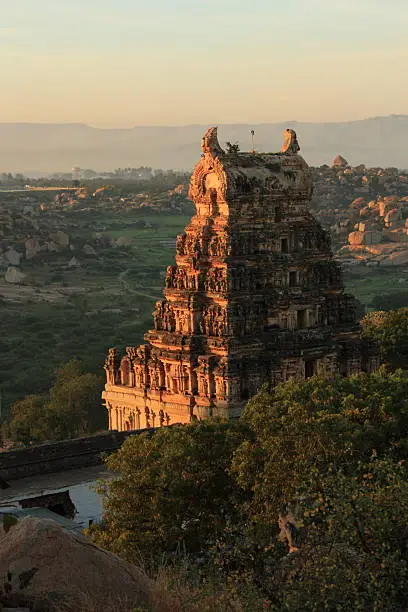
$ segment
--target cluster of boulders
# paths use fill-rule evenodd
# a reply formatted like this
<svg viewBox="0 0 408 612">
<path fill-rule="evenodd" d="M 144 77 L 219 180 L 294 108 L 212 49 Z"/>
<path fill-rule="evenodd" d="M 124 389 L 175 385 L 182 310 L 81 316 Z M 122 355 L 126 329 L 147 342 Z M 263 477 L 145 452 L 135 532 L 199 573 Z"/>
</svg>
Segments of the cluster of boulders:
<svg viewBox="0 0 408 612">
<path fill-rule="evenodd" d="M 408 172 L 401 171 L 396 168 L 366 168 L 363 164 L 352 168 L 340 154 L 334 160 L 331 167 L 325 166 L 313 169 L 314 185 L 313 211 L 324 227 L 330 231 L 334 248 L 344 263 L 369 263 L 385 265 L 400 265 L 408 261 L 408 240 L 406 220 L 408 216 Z"/>
<path fill-rule="evenodd" d="M 155 213 L 183 213 L 192 209 L 192 205 L 188 197 L 188 185 L 181 184 L 170 190 L 157 194 L 139 193 L 123 197 L 112 198 L 111 201 L 119 207 L 131 208 L 139 210 L 144 210 Z"/>
<path fill-rule="evenodd" d="M 124 209 L 146 210 L 146 212 L 161 213 L 182 213 L 191 209 L 191 203 L 188 199 L 188 185 L 180 184 L 174 188 L 160 193 L 129 193 L 125 195 L 115 194 L 109 187 L 102 187 L 98 188 L 90 195 L 85 187 L 74 191 L 68 190 L 58 193 L 48 205 L 43 205 L 43 209 L 53 209 L 55 210 L 87 205 L 93 206 L 96 203 L 105 206 L 110 206 L 114 208 Z"/>
<path fill-rule="evenodd" d="M 66 250 L 71 248 L 69 235 L 66 232 L 59 230 L 49 233 L 40 230 L 39 235 L 33 235 L 15 245 L 8 240 L 0 241 L 0 269 L 5 270 L 4 279 L 9 283 L 22 283 L 26 278 L 26 274 L 21 271 L 20 267 L 24 259 L 29 260 L 33 259 L 42 253 L 48 252 L 52 253 Z M 19 237 L 14 237 L 14 241 L 18 238 Z"/>
<path fill-rule="evenodd" d="M 357 219 L 352 231 L 348 234 L 348 244 L 340 249 L 339 255 L 344 258 L 351 258 L 355 261 L 361 261 L 381 265 L 400 265 L 408 263 L 408 197 L 388 196 L 390 197 L 380 197 L 369 202 L 363 201 L 354 202 L 354 208 L 356 215 L 352 215 L 350 219 Z"/>
</svg>

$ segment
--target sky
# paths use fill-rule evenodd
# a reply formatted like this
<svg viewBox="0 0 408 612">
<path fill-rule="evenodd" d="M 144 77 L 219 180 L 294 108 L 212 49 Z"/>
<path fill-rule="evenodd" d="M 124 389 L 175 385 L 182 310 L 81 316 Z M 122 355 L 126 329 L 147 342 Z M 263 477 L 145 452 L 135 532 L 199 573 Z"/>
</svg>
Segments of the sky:
<svg viewBox="0 0 408 612">
<path fill-rule="evenodd" d="M 134 125 L 173 125 L 223 123 L 253 123 L 290 121 L 343 121 L 390 114 L 408 114 L 408 0 L 144 0 L 1 0 L 0 5 L 0 122 L 78 122 L 100 127 L 130 127 Z"/>
</svg>

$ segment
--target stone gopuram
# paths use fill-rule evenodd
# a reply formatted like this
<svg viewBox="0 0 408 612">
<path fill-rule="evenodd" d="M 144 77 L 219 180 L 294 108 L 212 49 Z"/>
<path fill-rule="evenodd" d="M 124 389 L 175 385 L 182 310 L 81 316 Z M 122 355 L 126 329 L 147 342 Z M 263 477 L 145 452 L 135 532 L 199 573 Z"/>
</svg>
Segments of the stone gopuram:
<svg viewBox="0 0 408 612">
<path fill-rule="evenodd" d="M 296 134 L 287 129 L 281 153 L 238 152 L 234 146 L 227 153 L 219 146 L 216 128 L 210 128 L 202 139 L 202 156 L 191 177 L 190 196 L 196 206 L 196 214 L 177 240 L 175 265 L 168 267 L 163 298 L 155 304 L 154 328 L 145 334 L 145 345 L 127 347 L 124 357 L 110 348 L 105 364 L 107 379 L 103 395 L 109 415 L 109 428 L 121 430 L 155 427 L 214 416 L 237 417 L 248 400 L 266 382 L 273 385 L 291 378 L 305 379 L 313 375 L 349 375 L 363 370 L 372 371 L 378 364 L 376 351 L 361 340 L 356 322 L 356 300 L 344 292 L 339 265 L 333 259 L 328 236 L 310 212 L 312 181 L 309 167 L 300 155 Z"/>
</svg>

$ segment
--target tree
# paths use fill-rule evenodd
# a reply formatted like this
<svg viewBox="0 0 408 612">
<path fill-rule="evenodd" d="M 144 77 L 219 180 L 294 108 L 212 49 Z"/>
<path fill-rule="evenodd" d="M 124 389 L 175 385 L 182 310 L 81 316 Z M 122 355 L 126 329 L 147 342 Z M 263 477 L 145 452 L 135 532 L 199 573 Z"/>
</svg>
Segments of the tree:
<svg viewBox="0 0 408 612">
<path fill-rule="evenodd" d="M 11 418 L 9 423 L 5 423 L 3 427 L 3 437 L 10 439 L 16 442 L 20 442 L 27 445 L 31 443 L 40 443 L 48 439 L 50 435 L 50 426 L 48 417 L 47 402 L 47 397 L 39 395 L 27 395 L 24 399 L 14 403 L 11 409 Z"/>
<path fill-rule="evenodd" d="M 131 561 L 139 561 L 140 552 L 153 566 L 161 563 L 164 554 L 176 561 L 175 552 L 182 550 L 188 553 L 189 567 L 202 558 L 201 576 L 208 580 L 216 572 L 221 591 L 227 584 L 240 599 L 248 601 L 248 592 L 273 611 L 368 610 L 389 612 L 408 608 L 405 585 L 408 578 L 408 533 L 406 529 L 408 506 L 408 473 L 406 465 L 408 422 L 408 374 L 401 370 L 390 372 L 383 368 L 377 372 L 330 380 L 316 377 L 301 382 L 292 380 L 269 390 L 265 387 L 248 403 L 240 422 L 200 422 L 185 426 L 171 427 L 129 438 L 118 452 L 107 460 L 108 466 L 120 476 L 102 486 L 105 497 L 104 523 L 91 528 L 90 535 L 94 541 Z M 292 539 L 292 553 L 288 554 L 287 542 L 278 540 L 278 518 L 281 514 L 282 538 Z"/>
<path fill-rule="evenodd" d="M 228 523 L 234 520 L 242 493 L 236 486 L 228 471 L 233 453 L 246 437 L 247 429 L 243 423 L 202 421 L 198 423 L 161 429 L 152 435 L 145 433 L 128 438 L 118 452 L 108 458 L 107 464 L 110 469 L 119 474 L 118 478 L 104 483 L 101 490 L 104 494 L 104 515 L 103 524 L 94 526 L 91 531 L 92 538 L 97 544 L 107 548 L 131 561 L 138 560 L 141 552 L 147 560 L 160 559 L 163 554 L 173 553 L 181 549 L 190 552 L 202 549 L 209 540 L 213 540 L 222 533 Z"/>
<path fill-rule="evenodd" d="M 408 602 L 405 585 L 408 578 L 408 564 L 406 522 L 408 507 L 407 469 L 403 463 L 374 456 L 366 462 L 355 462 L 352 475 L 348 470 L 332 470 L 323 475 L 312 470 L 297 492 L 297 514 L 302 534 L 298 551 L 288 555 L 276 545 L 272 554 L 273 563 L 272 569 L 264 578 L 262 588 L 274 605 L 276 610 L 303 611 L 338 610 L 366 610 L 391 612 L 406 609 Z"/>
<path fill-rule="evenodd" d="M 407 306 L 408 302 L 408 292 L 404 291 L 400 291 L 391 293 L 381 294 L 374 296 L 369 306 L 377 311 L 378 310 L 383 310 L 387 311 L 402 308 Z"/>
<path fill-rule="evenodd" d="M 106 413 L 101 406 L 101 382 L 96 375 L 84 372 L 84 365 L 79 360 L 71 360 L 56 371 L 56 378 L 54 386 L 49 390 L 50 400 L 48 407 L 55 438 L 60 439 L 71 438 L 107 428 Z"/>
<path fill-rule="evenodd" d="M 270 392 L 265 388 L 247 404 L 243 417 L 253 433 L 253 440 L 246 440 L 234 454 L 231 470 L 240 486 L 248 490 L 250 496 L 243 508 L 242 531 L 251 544 L 250 554 L 240 562 L 260 586 L 263 595 L 271 601 L 275 610 L 335 610 L 346 609 L 395 610 L 405 598 L 401 589 L 408 572 L 404 518 L 408 502 L 407 472 L 404 463 L 407 445 L 408 421 L 408 375 L 402 371 L 388 372 L 383 367 L 377 373 L 327 380 L 315 377 L 303 382 L 291 381 L 277 386 Z M 280 514 L 296 534 L 298 551 L 287 556 L 288 546 L 278 543 L 277 519 Z"/>
<path fill-rule="evenodd" d="M 72 360 L 57 369 L 55 383 L 46 396 L 30 395 L 12 406 L 10 422 L 5 425 L 3 435 L 15 442 L 32 443 L 40 443 L 45 441 L 66 439 L 88 434 L 107 428 L 107 416 L 101 405 L 101 391 L 102 383 L 96 375 L 84 372 L 83 364 L 77 360 Z"/>
<path fill-rule="evenodd" d="M 361 322 L 363 334 L 366 338 L 375 340 L 379 345 L 382 358 L 393 367 L 397 367 L 408 368 L 408 307 L 404 307 L 396 310 L 386 311 L 377 311 L 366 315 Z"/>
<path fill-rule="evenodd" d="M 293 380 L 277 386 L 269 393 L 266 388 L 250 400 L 244 411 L 243 419 L 254 433 L 254 441 L 244 443 L 234 456 L 233 469 L 241 486 L 248 488 L 253 492 L 253 510 L 265 519 L 270 516 L 272 510 L 291 502 L 292 497 L 312 467 L 324 475 L 328 470 L 352 465 L 354 461 L 369 457 L 373 449 L 384 454 L 392 449 L 394 454 L 404 456 L 408 427 L 408 374 L 400 370 L 390 373 L 382 368 L 373 374 L 362 373 L 348 378 L 339 377 L 330 381 L 316 376 L 301 382 Z"/>
</svg>

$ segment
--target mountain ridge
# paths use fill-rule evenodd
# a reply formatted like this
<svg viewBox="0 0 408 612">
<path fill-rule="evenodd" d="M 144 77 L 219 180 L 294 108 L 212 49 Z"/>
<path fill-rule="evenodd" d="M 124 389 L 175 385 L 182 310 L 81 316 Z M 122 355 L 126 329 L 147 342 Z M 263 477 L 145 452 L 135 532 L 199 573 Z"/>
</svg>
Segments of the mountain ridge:
<svg viewBox="0 0 408 612">
<path fill-rule="evenodd" d="M 119 166 L 132 167 L 146 165 L 158 168 L 191 169 L 199 158 L 201 137 L 209 124 L 135 126 L 128 128 L 101 128 L 82 123 L 31 123 L 27 122 L 9 123 L 0 123 L 0 172 L 23 172 L 27 174 L 38 172 L 69 172 L 73 165 L 98 170 L 112 170 Z M 274 123 L 240 124 L 219 124 L 219 135 L 222 146 L 228 140 L 233 142 L 238 141 L 242 150 L 251 148 L 250 130 L 255 129 L 255 148 L 261 151 L 279 151 L 281 144 L 283 130 L 287 127 L 296 128 L 301 148 L 301 153 L 311 165 L 331 164 L 332 159 L 340 152 L 352 165 L 363 163 L 369 166 L 396 166 L 402 168 L 408 168 L 408 115 L 390 115 L 343 122 L 301 122 L 294 120 Z"/>
</svg>

